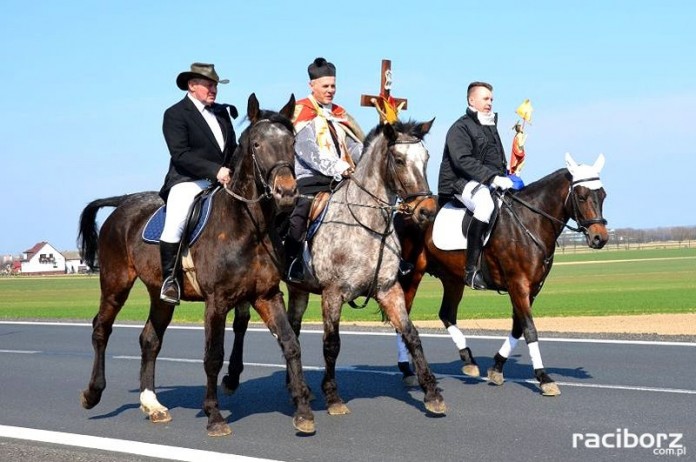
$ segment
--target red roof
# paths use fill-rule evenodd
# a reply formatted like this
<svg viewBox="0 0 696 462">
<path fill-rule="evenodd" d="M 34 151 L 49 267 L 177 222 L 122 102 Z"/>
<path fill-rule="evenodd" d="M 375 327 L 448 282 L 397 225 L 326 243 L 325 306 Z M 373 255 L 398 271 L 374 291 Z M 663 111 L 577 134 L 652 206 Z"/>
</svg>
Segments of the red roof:
<svg viewBox="0 0 696 462">
<path fill-rule="evenodd" d="M 31 248 L 25 251 L 24 253 L 30 254 L 34 254 L 36 253 L 47 244 L 49 243 L 44 241 L 36 244 Z"/>
</svg>

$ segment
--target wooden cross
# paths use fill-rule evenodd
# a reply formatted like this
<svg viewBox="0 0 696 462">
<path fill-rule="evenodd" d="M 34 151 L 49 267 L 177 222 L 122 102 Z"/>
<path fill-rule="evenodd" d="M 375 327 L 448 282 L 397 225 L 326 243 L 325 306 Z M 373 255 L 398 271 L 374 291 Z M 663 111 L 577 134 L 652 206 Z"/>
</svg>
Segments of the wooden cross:
<svg viewBox="0 0 696 462">
<path fill-rule="evenodd" d="M 361 95 L 360 106 L 367 107 L 376 107 L 379 96 L 389 99 L 390 95 L 392 79 L 391 66 L 391 60 L 382 59 L 381 75 L 380 96 L 366 95 Z M 407 99 L 393 97 L 393 100 L 396 107 L 402 104 L 401 110 L 407 110 Z"/>
</svg>

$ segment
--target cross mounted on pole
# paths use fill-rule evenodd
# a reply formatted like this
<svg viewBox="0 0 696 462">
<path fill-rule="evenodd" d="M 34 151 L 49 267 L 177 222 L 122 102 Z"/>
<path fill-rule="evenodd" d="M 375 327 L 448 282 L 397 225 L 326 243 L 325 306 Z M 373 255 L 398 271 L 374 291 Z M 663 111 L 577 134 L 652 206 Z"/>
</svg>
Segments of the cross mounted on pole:
<svg viewBox="0 0 696 462">
<path fill-rule="evenodd" d="M 383 58 L 381 69 L 381 78 L 380 93 L 378 96 L 370 95 L 361 95 L 360 105 L 364 107 L 375 107 L 380 115 L 380 123 L 386 122 L 393 123 L 397 121 L 399 110 L 407 110 L 407 99 L 401 98 L 395 98 L 390 95 L 392 82 L 391 61 Z"/>
</svg>

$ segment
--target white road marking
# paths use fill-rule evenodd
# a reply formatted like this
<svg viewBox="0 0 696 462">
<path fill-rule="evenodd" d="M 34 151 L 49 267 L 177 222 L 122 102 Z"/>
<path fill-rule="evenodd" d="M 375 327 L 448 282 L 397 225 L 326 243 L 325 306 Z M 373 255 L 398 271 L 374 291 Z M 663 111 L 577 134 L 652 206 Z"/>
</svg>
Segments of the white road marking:
<svg viewBox="0 0 696 462">
<path fill-rule="evenodd" d="M 57 432 L 21 427 L 0 425 L 0 437 L 56 444 L 64 446 L 94 449 L 177 461 L 204 462 L 214 461 L 229 462 L 277 462 L 270 459 L 264 459 L 238 455 L 185 448 L 181 447 L 169 446 L 126 440 L 91 436 L 71 433 Z"/>
</svg>

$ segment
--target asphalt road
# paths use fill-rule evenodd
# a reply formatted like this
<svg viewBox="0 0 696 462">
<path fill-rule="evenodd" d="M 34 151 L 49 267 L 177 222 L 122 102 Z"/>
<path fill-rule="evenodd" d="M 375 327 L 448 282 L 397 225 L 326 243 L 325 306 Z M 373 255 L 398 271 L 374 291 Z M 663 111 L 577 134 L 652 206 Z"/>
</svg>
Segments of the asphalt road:
<svg viewBox="0 0 696 462">
<path fill-rule="evenodd" d="M 305 376 L 318 398 L 313 402 L 317 431 L 313 436 L 297 436 L 291 424 L 293 409 L 284 386 L 283 362 L 277 343 L 264 328 L 248 332 L 241 389 L 232 396 L 220 395 L 220 405 L 234 432 L 231 437 L 209 438 L 205 430 L 206 418 L 200 409 L 204 391 L 203 330 L 172 326 L 166 335 L 157 370 L 158 399 L 171 410 L 174 420 L 164 425 L 152 425 L 139 409 L 139 326 L 115 327 L 107 352 L 107 387 L 100 405 L 89 411 L 80 407 L 79 394 L 88 382 L 92 361 L 90 325 L 41 325 L 0 322 L 0 461 L 47 461 L 246 460 L 319 461 L 399 461 L 526 460 L 544 461 L 627 460 L 694 460 L 696 449 L 694 406 L 696 395 L 696 343 L 683 343 L 542 338 L 541 347 L 546 369 L 559 383 L 563 395 L 556 398 L 541 397 L 535 384 L 526 347 L 521 342 L 505 368 L 507 382 L 500 388 L 462 375 L 455 347 L 447 336 L 421 332 L 425 351 L 449 409 L 445 417 L 427 416 L 419 389 L 405 389 L 395 366 L 395 339 L 387 330 L 343 332 L 338 376 L 339 390 L 353 413 L 345 416 L 328 416 L 320 389 L 323 363 L 320 332 L 307 330 L 301 335 Z M 475 336 L 468 339 L 484 374 L 502 341 L 502 337 Z M 231 345 L 232 331 L 227 331 L 227 346 Z"/>
</svg>

